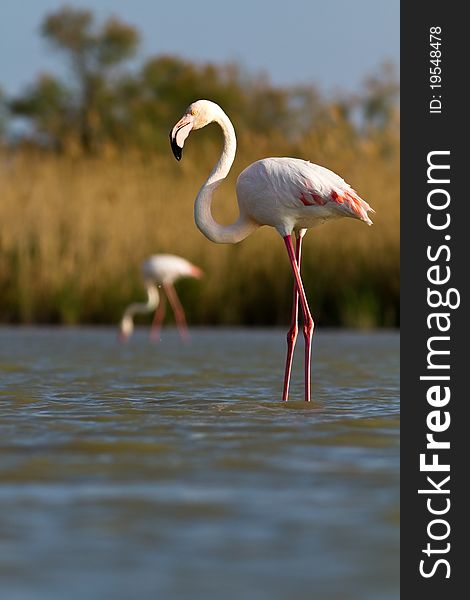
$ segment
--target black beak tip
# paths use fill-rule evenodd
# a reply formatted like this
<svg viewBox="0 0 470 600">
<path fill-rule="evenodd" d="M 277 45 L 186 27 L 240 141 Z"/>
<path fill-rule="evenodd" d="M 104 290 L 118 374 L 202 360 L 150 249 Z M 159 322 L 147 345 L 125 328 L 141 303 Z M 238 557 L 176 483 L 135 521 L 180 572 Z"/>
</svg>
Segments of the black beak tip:
<svg viewBox="0 0 470 600">
<path fill-rule="evenodd" d="M 173 154 L 178 162 L 179 161 L 180 161 L 182 157 L 182 148 L 178 146 L 175 139 L 171 138 L 170 134 L 171 147 Z"/>
</svg>

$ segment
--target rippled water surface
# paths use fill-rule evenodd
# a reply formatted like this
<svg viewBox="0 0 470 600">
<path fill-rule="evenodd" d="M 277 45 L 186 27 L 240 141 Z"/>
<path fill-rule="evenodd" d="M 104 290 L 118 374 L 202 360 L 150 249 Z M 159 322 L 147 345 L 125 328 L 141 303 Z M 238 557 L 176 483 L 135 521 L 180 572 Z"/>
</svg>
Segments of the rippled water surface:
<svg viewBox="0 0 470 600">
<path fill-rule="evenodd" d="M 280 403 L 286 332 L 278 330 L 193 330 L 191 344 L 182 345 L 173 329 L 164 329 L 161 344 L 149 343 L 146 331 L 140 329 L 127 345 L 119 345 L 112 329 L 4 329 L 0 329 L 0 467 L 0 597 L 10 600 L 91 599 L 242 599 L 395 600 L 398 596 L 398 334 L 388 333 L 317 332 L 314 339 L 313 403 L 304 404 L 302 374 L 303 340 L 299 338 L 290 403 Z"/>
</svg>

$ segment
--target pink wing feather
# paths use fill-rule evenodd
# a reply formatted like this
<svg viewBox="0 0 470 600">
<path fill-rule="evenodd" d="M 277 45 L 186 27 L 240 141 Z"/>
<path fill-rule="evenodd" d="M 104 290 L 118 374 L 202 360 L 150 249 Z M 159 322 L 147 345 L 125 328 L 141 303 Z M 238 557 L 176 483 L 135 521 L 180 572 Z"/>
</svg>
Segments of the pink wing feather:
<svg viewBox="0 0 470 600">
<path fill-rule="evenodd" d="M 360 219 L 370 225 L 372 222 L 368 216 L 367 212 L 374 212 L 367 202 L 362 199 L 353 188 L 346 183 L 341 177 L 328 169 L 305 161 L 301 161 L 296 160 L 295 165 L 300 172 L 300 176 L 297 180 L 298 198 L 303 205 L 308 206 L 327 206 L 341 213 L 351 217 Z"/>
<path fill-rule="evenodd" d="M 246 212 L 260 223 L 266 223 L 276 227 L 282 222 L 287 227 L 292 224 L 291 215 L 298 215 L 297 209 L 308 208 L 312 222 L 317 218 L 322 222 L 330 216 L 347 216 L 361 220 L 371 226 L 372 222 L 366 213 L 374 211 L 341 177 L 328 169 L 301 159 L 282 157 L 272 157 L 257 161 L 246 168 L 240 175 L 237 181 L 237 192 Z M 276 218 L 271 218 L 274 213 Z"/>
</svg>

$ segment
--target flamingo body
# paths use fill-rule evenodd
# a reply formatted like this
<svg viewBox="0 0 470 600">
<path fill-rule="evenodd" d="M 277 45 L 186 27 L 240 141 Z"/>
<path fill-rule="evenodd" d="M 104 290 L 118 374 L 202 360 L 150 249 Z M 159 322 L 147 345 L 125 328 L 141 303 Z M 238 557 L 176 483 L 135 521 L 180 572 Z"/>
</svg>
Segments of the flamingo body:
<svg viewBox="0 0 470 600">
<path fill-rule="evenodd" d="M 263 159 L 253 163 L 240 174 L 237 181 L 237 194 L 240 211 L 258 223 L 274 227 L 283 237 L 301 229 L 307 229 L 330 220 L 346 216 L 362 220 L 369 224 L 373 224 L 366 212 L 373 210 L 342 178 L 330 170 L 307 161 L 295 158 L 277 157 Z"/>
<path fill-rule="evenodd" d="M 186 277 L 200 277 L 202 274 L 201 270 L 187 260 L 179 256 L 168 254 L 157 254 L 151 256 L 144 261 L 141 267 L 142 275 L 144 280 L 150 280 L 158 285 L 166 283 L 174 284 L 178 279 Z"/>
<path fill-rule="evenodd" d="M 235 158 L 236 138 L 232 123 L 220 106 L 208 100 L 198 100 L 190 105 L 183 116 L 176 124 L 170 133 L 171 146 L 176 159 L 181 160 L 184 142 L 193 129 L 199 129 L 214 121 L 222 128 L 224 144 L 220 158 L 196 197 L 195 204 L 195 220 L 198 227 L 205 236 L 216 243 L 238 243 L 261 226 L 268 225 L 276 229 L 283 238 L 294 275 L 293 304 L 291 318 L 291 326 L 287 335 L 287 352 L 284 381 L 283 400 L 287 400 L 290 380 L 293 352 L 298 332 L 298 305 L 300 300 L 303 318 L 303 331 L 305 339 L 305 400 L 310 401 L 311 346 L 314 324 L 305 294 L 300 273 L 302 240 L 308 228 L 318 225 L 332 219 L 350 217 L 372 225 L 368 213 L 374 210 L 338 175 L 326 168 L 297 158 L 276 157 L 259 160 L 251 164 L 239 175 L 236 186 L 239 209 L 239 217 L 236 222 L 228 226 L 217 223 L 212 216 L 211 205 L 215 191 L 228 174 Z M 292 233 L 296 239 L 295 250 L 292 241 Z"/>
<path fill-rule="evenodd" d="M 133 321 L 134 314 L 147 313 L 156 310 L 155 316 L 152 324 L 151 337 L 157 339 L 165 310 L 165 296 L 168 298 L 174 313 L 175 319 L 180 335 L 184 340 L 188 339 L 188 332 L 183 308 L 179 300 L 173 285 L 177 280 L 186 277 L 200 278 L 202 274 L 201 269 L 183 258 L 175 255 L 167 254 L 157 254 L 149 257 L 141 264 L 141 272 L 143 281 L 147 294 L 147 303 L 133 303 L 126 308 L 120 324 L 121 339 L 126 339 L 132 334 L 134 326 Z M 159 293 L 158 287 L 162 288 Z M 165 295 L 161 294 L 162 290 Z"/>
</svg>

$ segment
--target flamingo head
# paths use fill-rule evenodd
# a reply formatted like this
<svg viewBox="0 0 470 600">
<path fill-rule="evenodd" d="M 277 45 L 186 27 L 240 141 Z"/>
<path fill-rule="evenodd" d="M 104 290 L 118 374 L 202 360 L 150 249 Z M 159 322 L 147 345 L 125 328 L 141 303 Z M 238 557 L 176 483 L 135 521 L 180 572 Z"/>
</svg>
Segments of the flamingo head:
<svg viewBox="0 0 470 600">
<path fill-rule="evenodd" d="M 125 341 L 129 338 L 132 333 L 134 328 L 133 323 L 132 317 L 125 315 L 122 319 L 120 323 L 120 330 L 119 337 L 120 341 Z"/>
<path fill-rule="evenodd" d="M 193 278 L 198 279 L 202 278 L 204 276 L 204 272 L 198 267 L 194 265 L 191 265 L 190 269 L 189 276 Z"/>
<path fill-rule="evenodd" d="M 204 127 L 215 120 L 216 120 L 218 112 L 222 110 L 218 105 L 213 102 L 206 100 L 199 100 L 192 103 L 186 110 L 182 117 L 171 130 L 170 135 L 171 148 L 175 157 L 178 161 L 181 160 L 184 143 L 190 132 Z"/>
</svg>

